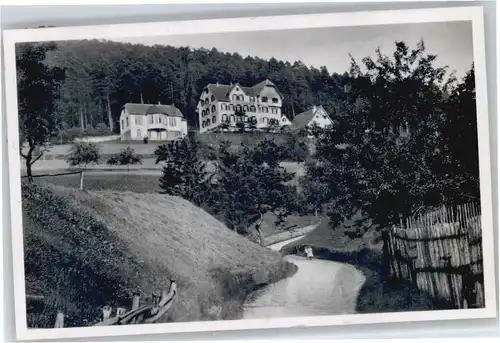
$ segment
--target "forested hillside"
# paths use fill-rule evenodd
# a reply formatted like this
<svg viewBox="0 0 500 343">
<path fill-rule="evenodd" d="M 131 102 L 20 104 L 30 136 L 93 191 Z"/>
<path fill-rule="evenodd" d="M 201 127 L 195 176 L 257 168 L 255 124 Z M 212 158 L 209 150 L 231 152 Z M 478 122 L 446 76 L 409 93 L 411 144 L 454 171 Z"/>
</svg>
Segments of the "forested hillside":
<svg viewBox="0 0 500 343">
<path fill-rule="evenodd" d="M 58 114 L 64 127 L 95 127 L 104 124 L 118 132 L 117 123 L 122 105 L 127 102 L 163 103 L 168 104 L 173 103 L 182 110 L 191 126 L 197 126 L 196 105 L 203 87 L 208 83 L 239 83 L 243 85 L 253 85 L 267 78 L 273 81 L 285 97 L 283 111 L 289 116 L 307 109 L 314 104 L 322 104 L 329 113 L 334 113 L 335 101 L 334 97 L 342 88 L 342 76 L 329 73 L 326 68 L 319 69 L 308 67 L 300 62 L 279 61 L 275 59 L 266 60 L 256 57 L 244 57 L 236 53 L 223 53 L 216 50 L 194 49 L 187 47 L 157 46 L 149 46 L 94 40 L 57 42 L 57 50 L 49 52 L 46 61 L 50 66 L 57 66 L 65 69 L 66 77 L 60 88 L 61 95 L 57 105 Z"/>
</svg>

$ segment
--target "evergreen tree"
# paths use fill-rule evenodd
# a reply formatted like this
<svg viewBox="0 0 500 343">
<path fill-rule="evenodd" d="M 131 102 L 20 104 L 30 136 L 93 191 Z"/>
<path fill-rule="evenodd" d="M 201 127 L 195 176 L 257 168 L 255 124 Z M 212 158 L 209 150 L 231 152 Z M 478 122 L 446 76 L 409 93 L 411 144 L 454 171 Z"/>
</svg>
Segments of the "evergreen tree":
<svg viewBox="0 0 500 343">
<path fill-rule="evenodd" d="M 190 136 L 182 140 L 173 141 L 159 146 L 155 151 L 156 159 L 156 164 L 163 163 L 162 176 L 160 179 L 160 187 L 163 193 L 182 197 L 190 201 L 199 206 L 205 201 L 210 187 L 210 180 L 206 164 L 201 158 L 200 153 L 200 143 L 193 137 Z"/>
</svg>

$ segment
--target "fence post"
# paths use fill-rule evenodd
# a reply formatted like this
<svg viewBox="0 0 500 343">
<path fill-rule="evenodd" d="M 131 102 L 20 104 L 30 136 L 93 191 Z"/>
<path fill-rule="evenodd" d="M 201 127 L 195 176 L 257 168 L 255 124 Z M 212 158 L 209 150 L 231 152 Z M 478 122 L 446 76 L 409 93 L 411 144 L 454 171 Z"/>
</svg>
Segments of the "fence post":
<svg viewBox="0 0 500 343">
<path fill-rule="evenodd" d="M 58 311 L 56 318 L 56 319 L 55 323 L 54 328 L 63 328 L 64 326 L 64 313 L 60 311 Z"/>
<path fill-rule="evenodd" d="M 83 190 L 83 178 L 84 174 L 83 176 L 84 172 L 82 170 L 80 173 L 80 190 Z"/>
<path fill-rule="evenodd" d="M 445 266 L 445 271 L 447 275 L 447 279 L 450 291 L 451 304 L 455 306 L 455 300 L 453 288 L 452 271 L 451 256 L 447 256 L 443 257 L 444 262 Z M 458 308 L 460 308 L 462 304 L 457 304 Z"/>
<path fill-rule="evenodd" d="M 132 310 L 134 310 L 138 308 L 139 308 L 139 306 L 140 294 L 137 292 L 136 291 L 133 295 L 132 304 Z"/>
</svg>

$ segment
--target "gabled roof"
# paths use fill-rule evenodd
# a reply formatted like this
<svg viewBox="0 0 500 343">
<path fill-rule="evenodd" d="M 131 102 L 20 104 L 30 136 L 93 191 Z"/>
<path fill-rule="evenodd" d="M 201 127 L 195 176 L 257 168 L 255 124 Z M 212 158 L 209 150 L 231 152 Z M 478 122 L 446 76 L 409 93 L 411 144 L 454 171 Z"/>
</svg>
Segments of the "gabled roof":
<svg viewBox="0 0 500 343">
<path fill-rule="evenodd" d="M 209 89 L 218 101 L 230 101 L 229 96 L 230 92 L 238 85 L 246 95 L 251 96 L 258 96 L 264 87 L 269 85 L 274 87 L 278 94 L 282 97 L 274 83 L 267 79 L 251 87 L 246 87 L 241 85 L 237 83 L 232 85 L 218 84 L 209 84 L 205 87 Z"/>
<path fill-rule="evenodd" d="M 307 111 L 298 114 L 294 117 L 292 121 L 292 125 L 294 129 L 299 129 L 303 128 L 309 124 L 316 114 L 318 110 L 322 109 L 324 112 L 324 108 L 321 106 L 314 106 L 314 107 Z"/>
<path fill-rule="evenodd" d="M 160 114 L 164 114 L 168 116 L 175 117 L 179 117 L 183 118 L 184 117 L 181 111 L 173 105 L 163 105 L 159 104 L 157 105 L 149 104 L 145 104 L 127 103 L 122 107 L 130 114 L 137 115 Z"/>
</svg>

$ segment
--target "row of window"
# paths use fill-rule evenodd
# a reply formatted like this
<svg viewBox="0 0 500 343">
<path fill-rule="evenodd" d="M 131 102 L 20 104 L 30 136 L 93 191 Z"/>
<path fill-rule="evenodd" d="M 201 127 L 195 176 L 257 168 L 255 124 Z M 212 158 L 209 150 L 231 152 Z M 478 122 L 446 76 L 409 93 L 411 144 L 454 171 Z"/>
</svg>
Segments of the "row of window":
<svg viewBox="0 0 500 343">
<path fill-rule="evenodd" d="M 231 124 L 231 123 L 244 122 L 251 122 L 263 124 L 268 125 L 274 120 L 277 124 L 278 123 L 275 118 L 262 117 L 257 120 L 258 119 L 254 116 L 250 117 L 244 117 L 232 115 L 228 115 L 224 114 L 222 116 L 222 122 L 225 122 Z M 203 128 L 216 124 L 217 120 L 216 116 L 212 116 L 212 117 L 205 120 L 201 123 L 202 128 Z M 285 121 L 285 119 L 282 120 Z"/>
<path fill-rule="evenodd" d="M 162 115 L 150 115 L 152 116 L 148 116 L 149 120 L 149 124 L 159 124 L 163 123 L 167 125 L 168 126 L 176 126 L 176 118 L 166 117 Z M 143 116 L 134 116 L 135 122 L 136 125 L 141 126 L 143 125 Z M 126 117 L 125 120 L 121 120 L 121 123 L 122 127 L 129 127 L 129 117 Z"/>
<path fill-rule="evenodd" d="M 209 117 L 207 120 L 202 121 L 202 127 L 204 128 L 211 125 L 216 123 L 217 119 L 216 121 L 216 116 L 214 116 L 210 119 Z"/>
<path fill-rule="evenodd" d="M 210 101 L 214 102 L 215 101 L 215 97 L 213 94 L 209 100 L 208 96 L 207 98 L 200 100 L 202 106 L 204 105 L 208 105 Z M 235 101 L 244 101 L 244 95 L 238 94 L 233 94 L 232 96 L 232 100 Z M 268 97 L 262 97 L 260 102 L 266 103 L 269 101 Z M 274 97 L 271 100 L 273 104 L 277 104 L 279 101 L 279 99 Z M 255 102 L 256 100 L 255 96 L 250 96 L 249 99 L 250 102 Z"/>
<path fill-rule="evenodd" d="M 256 106 L 252 105 L 248 106 L 249 105 L 241 105 L 225 104 L 221 104 L 221 109 L 224 110 L 238 111 L 253 112 L 257 112 L 257 110 Z M 259 112 L 266 113 L 278 114 L 280 113 L 279 108 L 271 107 L 271 108 L 264 106 L 259 106 L 258 108 Z M 211 109 L 208 109 L 202 110 L 202 115 L 203 117 L 214 113 L 216 112 L 216 106 L 212 105 Z"/>
</svg>

